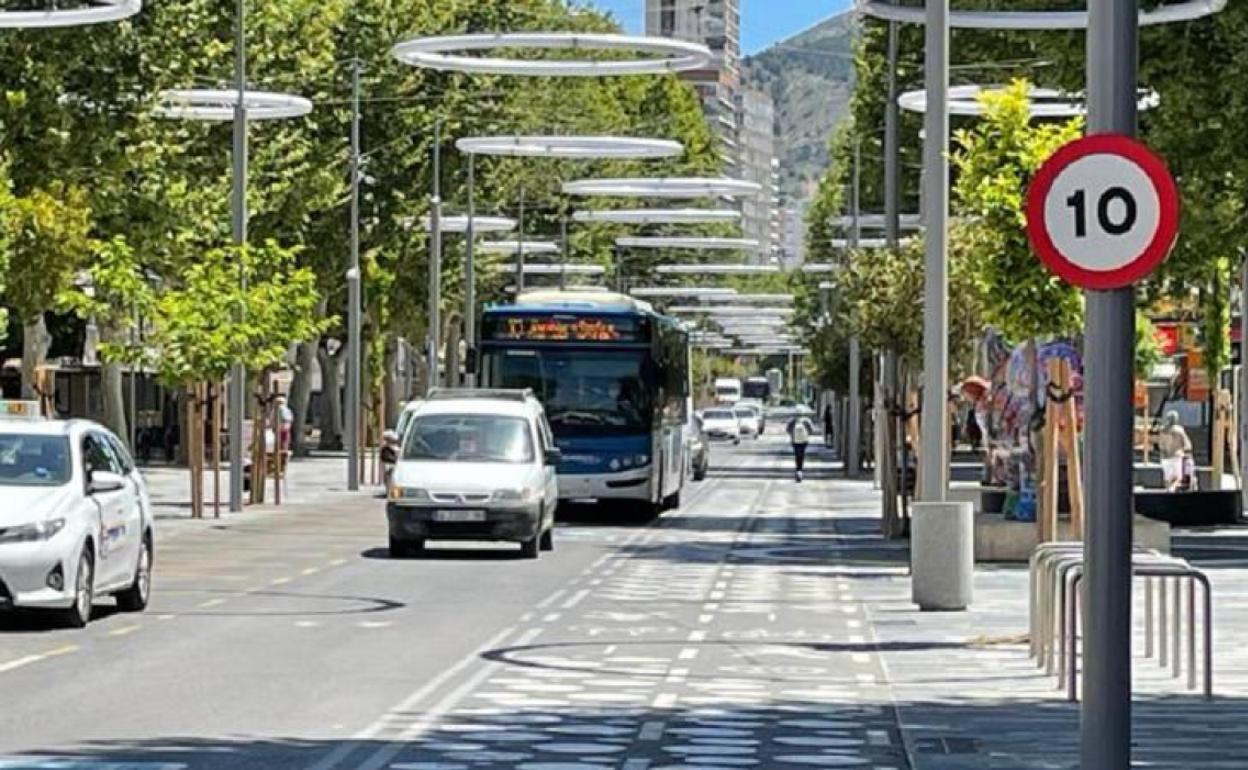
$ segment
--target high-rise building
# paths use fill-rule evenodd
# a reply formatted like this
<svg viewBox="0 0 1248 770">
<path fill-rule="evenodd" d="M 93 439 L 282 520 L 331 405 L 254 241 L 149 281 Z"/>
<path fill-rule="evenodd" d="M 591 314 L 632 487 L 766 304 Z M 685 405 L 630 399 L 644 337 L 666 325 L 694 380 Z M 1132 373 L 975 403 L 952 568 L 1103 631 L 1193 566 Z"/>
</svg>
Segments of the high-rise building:
<svg viewBox="0 0 1248 770">
<path fill-rule="evenodd" d="M 760 242 L 759 255 L 760 261 L 765 261 L 775 254 L 778 246 L 779 222 L 776 218 L 778 207 L 778 186 L 779 167 L 777 157 L 775 125 L 776 118 L 773 99 L 765 92 L 742 86 L 737 93 L 737 150 L 739 162 L 738 177 L 758 183 L 763 191 L 756 197 L 743 199 L 741 203 L 743 235 Z"/>
<path fill-rule="evenodd" d="M 704 112 L 714 132 L 720 139 L 722 156 L 731 173 L 735 173 L 739 162 L 737 147 L 737 116 L 736 93 L 741 84 L 740 63 L 740 27 L 739 0 L 646 0 L 645 11 L 646 34 L 678 39 L 705 44 L 713 54 L 711 65 L 706 69 L 683 73 L 683 77 L 695 86 L 701 98 Z"/>
</svg>

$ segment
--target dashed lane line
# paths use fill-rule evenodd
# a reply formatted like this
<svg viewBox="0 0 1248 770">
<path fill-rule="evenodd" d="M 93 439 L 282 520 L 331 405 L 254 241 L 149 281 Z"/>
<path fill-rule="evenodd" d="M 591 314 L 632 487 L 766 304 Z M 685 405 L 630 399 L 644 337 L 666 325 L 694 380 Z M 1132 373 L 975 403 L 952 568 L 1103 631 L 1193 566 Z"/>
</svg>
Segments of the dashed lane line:
<svg viewBox="0 0 1248 770">
<path fill-rule="evenodd" d="M 45 660 L 74 652 L 81 648 L 77 645 L 66 645 L 41 653 L 33 654 L 12 660 L 5 663 L 0 663 L 0 673 L 5 673 L 11 671 Z"/>
</svg>

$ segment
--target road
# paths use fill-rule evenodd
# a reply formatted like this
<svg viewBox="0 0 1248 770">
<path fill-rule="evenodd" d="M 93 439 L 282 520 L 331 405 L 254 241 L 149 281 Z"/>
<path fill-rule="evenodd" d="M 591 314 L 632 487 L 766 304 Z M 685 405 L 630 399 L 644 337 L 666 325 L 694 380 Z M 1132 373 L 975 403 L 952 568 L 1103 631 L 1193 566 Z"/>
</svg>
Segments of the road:
<svg viewBox="0 0 1248 770">
<path fill-rule="evenodd" d="M 306 507 L 160 536 L 152 607 L 143 615 L 114 614 L 102 605 L 86 631 L 61 631 L 30 615 L 0 617 L 0 768 L 107 768 L 118 770 L 217 768 L 605 770 L 843 767 L 900 770 L 908 766 L 869 619 L 853 592 L 854 568 L 884 562 L 891 554 L 872 537 L 877 524 L 851 512 L 870 490 L 835 480 L 826 456 L 815 451 L 805 484 L 794 483 L 787 447 L 777 435 L 737 447 L 716 445 L 711 477 L 686 489 L 682 507 L 649 524 L 599 519 L 583 511 L 558 526 L 555 553 L 525 562 L 511 546 L 454 545 L 413 561 L 387 559 L 380 499 Z"/>
</svg>

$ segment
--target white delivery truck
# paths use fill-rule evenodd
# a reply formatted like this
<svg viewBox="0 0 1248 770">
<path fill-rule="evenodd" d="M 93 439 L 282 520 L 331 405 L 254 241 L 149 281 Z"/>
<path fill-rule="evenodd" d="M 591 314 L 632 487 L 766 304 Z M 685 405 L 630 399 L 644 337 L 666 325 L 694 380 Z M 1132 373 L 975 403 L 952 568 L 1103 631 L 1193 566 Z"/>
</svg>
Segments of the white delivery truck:
<svg viewBox="0 0 1248 770">
<path fill-rule="evenodd" d="M 742 398 L 742 385 L 740 380 L 735 378 L 720 378 L 715 381 L 715 399 L 717 403 L 724 404 L 735 404 Z"/>
</svg>

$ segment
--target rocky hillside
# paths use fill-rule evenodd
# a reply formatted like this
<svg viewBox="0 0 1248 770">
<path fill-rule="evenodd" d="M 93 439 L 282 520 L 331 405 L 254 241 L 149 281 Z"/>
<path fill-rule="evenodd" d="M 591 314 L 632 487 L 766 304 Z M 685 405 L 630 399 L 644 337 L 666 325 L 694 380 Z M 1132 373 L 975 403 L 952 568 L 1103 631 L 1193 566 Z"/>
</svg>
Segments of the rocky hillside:
<svg viewBox="0 0 1248 770">
<path fill-rule="evenodd" d="M 780 146 L 782 195 L 788 200 L 805 201 L 810 199 L 828 161 L 827 142 L 838 122 L 846 112 L 852 87 L 853 67 L 852 56 L 853 14 L 845 13 L 828 19 L 745 60 L 744 79 L 747 85 L 769 92 L 776 104 Z"/>
</svg>

